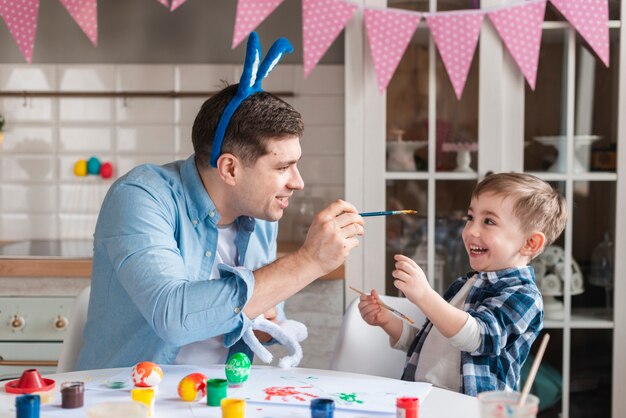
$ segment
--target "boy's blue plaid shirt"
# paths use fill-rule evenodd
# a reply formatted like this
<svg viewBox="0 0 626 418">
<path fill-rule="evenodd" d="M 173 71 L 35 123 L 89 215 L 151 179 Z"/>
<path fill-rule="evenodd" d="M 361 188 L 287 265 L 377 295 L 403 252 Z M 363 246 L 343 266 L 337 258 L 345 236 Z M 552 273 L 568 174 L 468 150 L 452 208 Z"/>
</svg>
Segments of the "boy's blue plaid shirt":
<svg viewBox="0 0 626 418">
<path fill-rule="evenodd" d="M 481 334 L 481 343 L 478 349 L 472 353 L 461 351 L 460 392 L 473 396 L 479 393 L 492 390 L 518 390 L 521 368 L 529 353 L 532 344 L 537 337 L 543 325 L 543 303 L 541 295 L 534 281 L 534 269 L 530 266 L 520 268 L 511 268 L 494 272 L 480 272 L 465 301 L 463 309 L 478 321 Z M 431 321 L 426 321 L 409 348 L 408 361 L 401 379 L 413 381 L 421 349 L 432 326 Z M 452 283 L 444 295 L 444 299 L 448 301 L 467 283 L 468 277 L 461 277 Z"/>
</svg>

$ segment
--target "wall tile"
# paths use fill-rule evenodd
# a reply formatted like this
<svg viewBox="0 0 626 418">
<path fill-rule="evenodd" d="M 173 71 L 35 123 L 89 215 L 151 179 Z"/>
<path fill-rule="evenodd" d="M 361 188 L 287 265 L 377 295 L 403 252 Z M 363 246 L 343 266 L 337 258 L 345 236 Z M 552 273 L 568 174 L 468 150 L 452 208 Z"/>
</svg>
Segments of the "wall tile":
<svg viewBox="0 0 626 418">
<path fill-rule="evenodd" d="M 135 167 L 139 165 L 148 163 L 152 164 L 161 165 L 166 164 L 172 161 L 172 156 L 163 156 L 155 155 L 151 156 L 145 155 L 147 156 L 127 157 L 122 157 L 118 158 L 119 166 L 119 172 L 118 170 L 120 176 L 126 173 Z"/>
<path fill-rule="evenodd" d="M 113 120 L 113 99 L 101 98 L 61 98 L 59 101 L 59 118 L 60 122 L 78 122 L 82 123 L 91 122 L 107 122 Z"/>
<path fill-rule="evenodd" d="M 59 152 L 100 152 L 112 150 L 112 132 L 110 128 L 106 127 L 64 127 L 59 130 Z"/>
<path fill-rule="evenodd" d="M 56 210 L 56 187 L 53 185 L 35 185 L 13 184 L 0 184 L 1 201 L 1 213 L 20 213 L 24 214 L 29 213 L 54 213 Z"/>
<path fill-rule="evenodd" d="M 92 238 L 97 220 L 97 214 L 89 215 L 65 214 L 61 214 L 59 217 L 59 238 L 64 239 L 85 239 Z"/>
<path fill-rule="evenodd" d="M 140 98 L 128 98 L 126 99 L 116 99 L 116 109 L 118 121 L 132 123 L 155 123 L 162 124 L 174 122 L 174 104 L 171 99 L 161 98 L 148 99 Z"/>
<path fill-rule="evenodd" d="M 177 65 L 178 75 L 178 91 L 192 91 L 215 92 L 220 90 L 226 85 L 239 82 L 234 76 L 235 74 L 233 65 Z"/>
<path fill-rule="evenodd" d="M 87 91 L 115 91 L 116 69 L 115 65 L 60 65 L 57 67 L 58 83 L 58 89 L 62 91 L 70 91 L 74 92 Z"/>
<path fill-rule="evenodd" d="M 181 124 L 178 128 L 176 149 L 176 153 L 188 156 L 194 153 L 191 132 L 192 134 L 192 125 L 188 124 Z"/>
<path fill-rule="evenodd" d="M 57 218 L 55 214 L 34 214 L 0 214 L 0 234 L 4 240 L 33 239 L 55 239 L 59 237 L 59 233 L 57 225 Z"/>
<path fill-rule="evenodd" d="M 11 91 L 49 91 L 55 89 L 55 66 L 51 65 L 29 65 L 31 64 L 15 65 L 4 64 L 0 66 L 0 89 Z"/>
<path fill-rule="evenodd" d="M 5 155 L 0 159 L 2 180 L 4 182 L 13 182 L 18 181 L 31 182 L 52 181 L 55 177 L 55 167 L 54 158 L 50 156 L 39 156 Z"/>
<path fill-rule="evenodd" d="M 176 145 L 175 129 L 174 125 L 150 125 L 146 126 L 139 125 L 135 126 L 122 126 L 117 129 L 117 150 L 119 153 L 160 154 L 166 154 L 173 155 Z"/>
<path fill-rule="evenodd" d="M 21 122 L 47 122 L 49 123 L 53 121 L 53 99 L 28 97 L 29 98 L 5 98 L 0 100 L 0 109 L 5 119 L 6 124 L 4 128 L 10 129 L 11 125 Z"/>
<path fill-rule="evenodd" d="M 53 127 L 42 127 L 14 124 L 4 129 L 4 140 L 1 147 L 3 153 L 43 153 L 48 154 L 53 152 L 54 145 L 53 138 Z"/>
<path fill-rule="evenodd" d="M 180 113 L 176 122 L 188 124 L 192 125 L 197 115 L 200 110 L 202 105 L 208 98 L 185 98 L 179 100 Z"/>
<path fill-rule="evenodd" d="M 102 202 L 112 182 L 108 181 L 101 181 L 98 177 L 92 176 L 78 179 L 73 184 L 61 184 L 59 187 L 59 208 L 62 213 L 75 214 L 89 214 L 93 215 L 98 213 Z"/>
<path fill-rule="evenodd" d="M 170 65 L 124 65 L 117 67 L 116 87 L 117 91 L 163 91 L 167 92 L 175 90 L 175 84 L 174 67 Z"/>
</svg>

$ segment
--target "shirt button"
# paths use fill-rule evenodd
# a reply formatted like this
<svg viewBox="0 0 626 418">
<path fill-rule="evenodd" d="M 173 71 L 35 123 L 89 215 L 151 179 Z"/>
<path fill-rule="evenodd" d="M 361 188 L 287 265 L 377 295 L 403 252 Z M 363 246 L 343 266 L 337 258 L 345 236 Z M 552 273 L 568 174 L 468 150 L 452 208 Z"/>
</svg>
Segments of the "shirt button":
<svg viewBox="0 0 626 418">
<path fill-rule="evenodd" d="M 192 221 L 193 225 L 196 225 L 200 222 L 196 219 L 195 219 Z"/>
<path fill-rule="evenodd" d="M 215 216 L 215 212 L 214 211 L 210 211 L 209 214 L 209 215 L 211 218 Z"/>
<path fill-rule="evenodd" d="M 241 309 L 238 307 L 236 307 L 235 309 L 234 307 L 234 311 L 236 314 L 240 313 Z"/>
<path fill-rule="evenodd" d="M 205 254 L 206 257 L 211 257 L 212 254 L 211 251 L 206 251 Z"/>
</svg>

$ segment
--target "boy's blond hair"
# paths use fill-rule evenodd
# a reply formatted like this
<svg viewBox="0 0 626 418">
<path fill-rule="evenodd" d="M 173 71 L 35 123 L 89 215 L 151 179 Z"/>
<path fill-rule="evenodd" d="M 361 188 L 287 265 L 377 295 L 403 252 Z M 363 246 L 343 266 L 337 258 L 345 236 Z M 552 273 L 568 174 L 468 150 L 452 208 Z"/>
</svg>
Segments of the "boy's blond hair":
<svg viewBox="0 0 626 418">
<path fill-rule="evenodd" d="M 523 173 L 499 173 L 495 174 L 488 174 L 475 188 L 472 194 L 472 199 L 486 193 L 491 193 L 505 197 L 510 197 L 514 199 L 513 210 L 514 214 L 520 221 L 522 229 L 529 231 L 541 231 L 545 236 L 545 246 L 552 244 L 564 230 L 567 218 L 567 209 L 564 197 L 546 182 L 532 175 Z"/>
</svg>

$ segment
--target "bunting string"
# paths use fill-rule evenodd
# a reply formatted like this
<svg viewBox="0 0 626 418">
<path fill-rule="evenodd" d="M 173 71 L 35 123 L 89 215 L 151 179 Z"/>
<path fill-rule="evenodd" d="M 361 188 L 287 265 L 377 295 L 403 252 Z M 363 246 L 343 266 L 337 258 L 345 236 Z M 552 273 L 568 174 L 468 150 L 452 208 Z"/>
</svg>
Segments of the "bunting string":
<svg viewBox="0 0 626 418">
<path fill-rule="evenodd" d="M 492 24 L 505 47 L 531 88 L 535 88 L 543 24 L 547 0 L 528 0 L 491 8 L 450 11 L 430 13 L 380 7 L 365 7 L 347 0 L 302 0 L 303 69 L 305 78 L 310 74 L 347 24 L 361 9 L 370 52 L 373 60 L 378 87 L 381 92 L 386 89 L 420 22 L 424 17 L 457 97 L 461 97 L 478 41 L 485 15 Z M 605 66 L 609 66 L 608 0 L 549 0 L 556 10 L 570 23 Z M 0 0 L 0 14 L 26 61 L 32 63 L 40 0 Z M 285 1 L 283 0 L 238 0 L 231 48 L 236 47 Z M 97 0 L 59 0 L 95 47 L 98 42 Z M 182 6 L 188 0 L 155 0 L 172 12 Z"/>
</svg>

